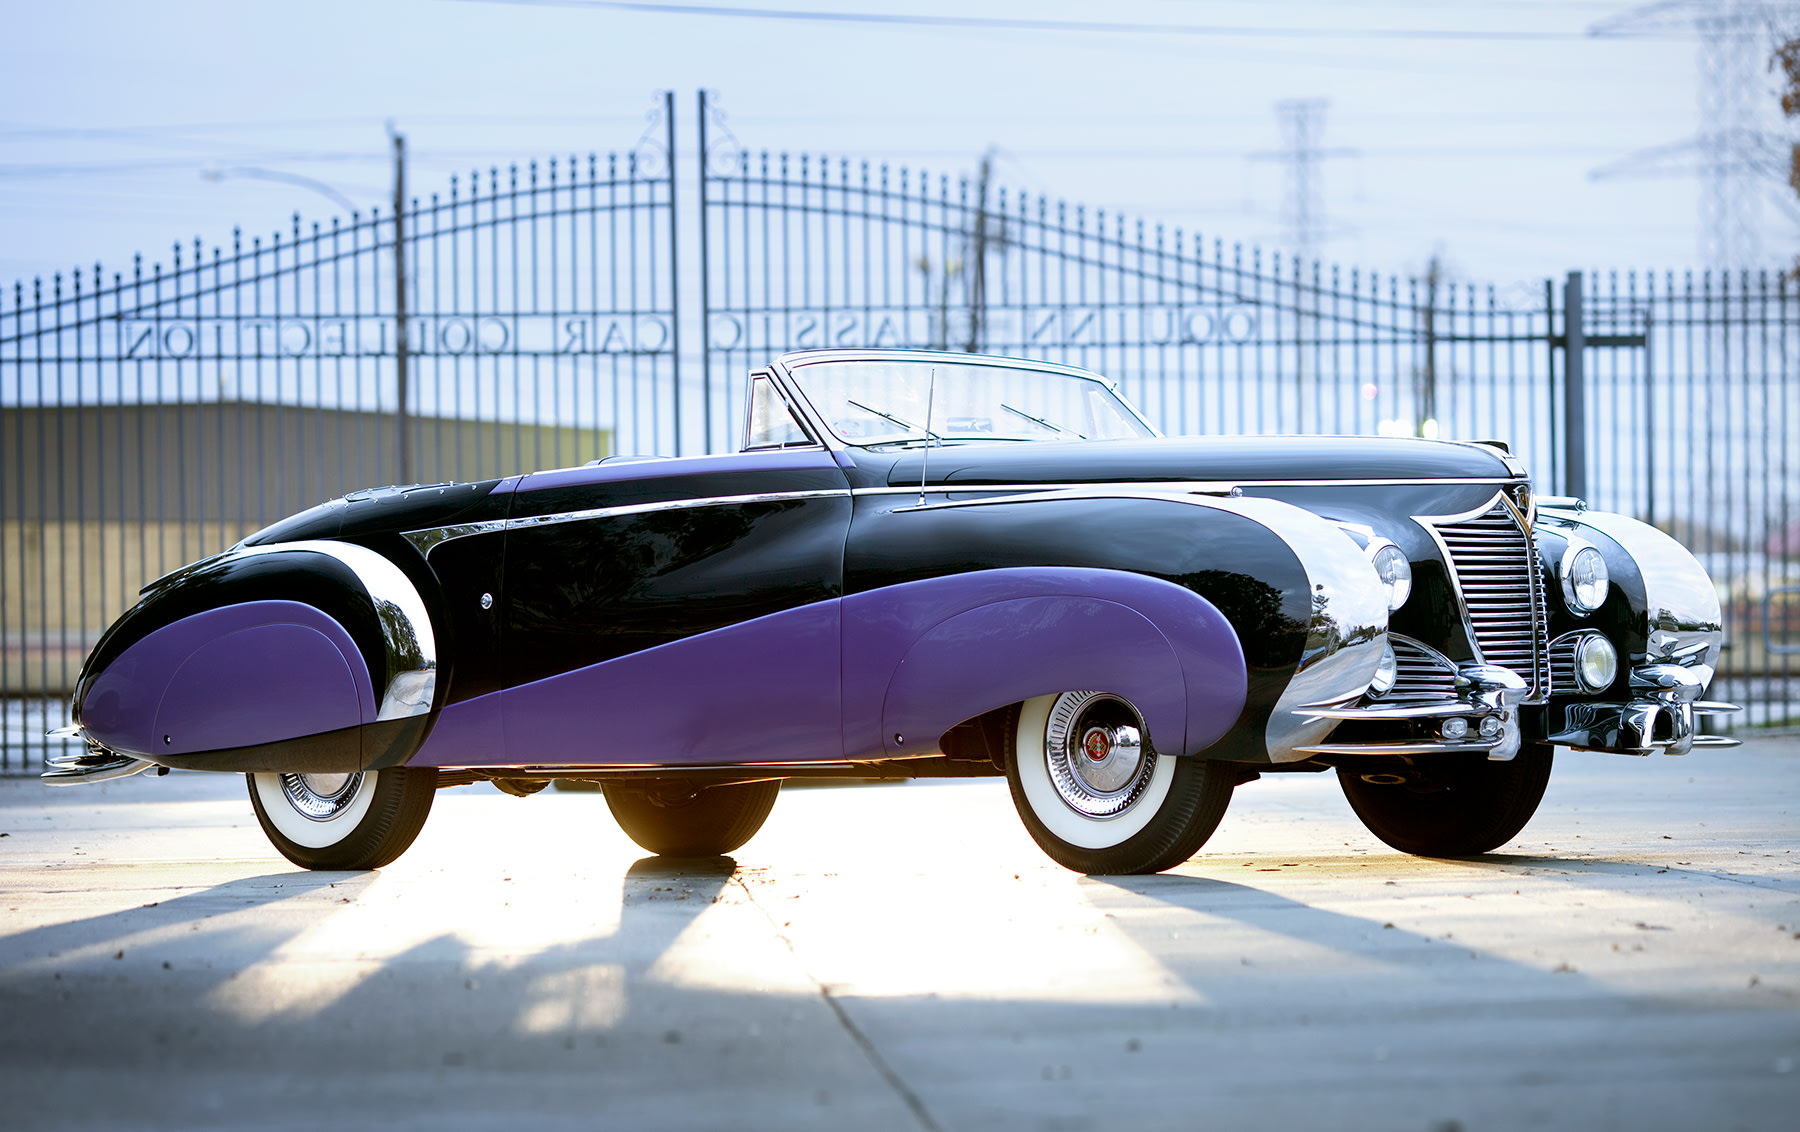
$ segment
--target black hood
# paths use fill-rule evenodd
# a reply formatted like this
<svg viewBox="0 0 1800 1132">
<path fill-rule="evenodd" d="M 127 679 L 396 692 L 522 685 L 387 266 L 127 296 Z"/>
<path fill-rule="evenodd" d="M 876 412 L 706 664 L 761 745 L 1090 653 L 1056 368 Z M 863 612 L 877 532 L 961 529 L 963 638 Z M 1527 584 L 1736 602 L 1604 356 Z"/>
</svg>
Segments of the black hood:
<svg viewBox="0 0 1800 1132">
<path fill-rule="evenodd" d="M 1058 442 L 955 444 L 907 451 L 889 470 L 888 482 L 896 487 L 920 483 L 923 463 L 929 485 L 1106 483 L 1176 481 L 1220 481 L 1237 484 L 1272 481 L 1361 480 L 1509 479 L 1514 477 L 1498 451 L 1488 446 L 1416 439 L 1331 436 L 1244 437 L 1230 436 L 1063 443 Z"/>
</svg>

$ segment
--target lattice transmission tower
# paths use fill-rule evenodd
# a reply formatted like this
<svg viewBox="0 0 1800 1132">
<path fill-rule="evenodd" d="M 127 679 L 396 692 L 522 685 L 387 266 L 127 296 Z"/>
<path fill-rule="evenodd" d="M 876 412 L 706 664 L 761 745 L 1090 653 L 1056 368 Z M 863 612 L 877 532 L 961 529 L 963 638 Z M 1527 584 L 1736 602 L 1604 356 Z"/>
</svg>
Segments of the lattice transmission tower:
<svg viewBox="0 0 1800 1132">
<path fill-rule="evenodd" d="M 1329 158 L 1354 155 L 1355 150 L 1322 146 L 1328 98 L 1305 98 L 1280 100 L 1275 105 L 1284 144 L 1282 149 L 1251 154 L 1254 160 L 1279 162 L 1286 167 L 1286 183 L 1281 217 L 1285 242 L 1298 260 L 1306 262 L 1317 260 L 1326 241 L 1335 232 L 1326 215 L 1323 187 L 1323 162 Z"/>
<path fill-rule="evenodd" d="M 1589 34 L 1599 37 L 1693 35 L 1697 37 L 1698 132 L 1686 139 L 1642 150 L 1592 171 L 1592 178 L 1698 175 L 1699 179 L 1699 253 L 1703 265 L 1722 269 L 1756 265 L 1773 258 L 1762 246 L 1761 207 L 1767 185 L 1785 180 L 1787 142 L 1762 128 L 1773 104 L 1766 78 L 1772 27 L 1794 16 L 1796 5 L 1762 0 L 1666 0 L 1633 8 L 1591 25 Z"/>
</svg>

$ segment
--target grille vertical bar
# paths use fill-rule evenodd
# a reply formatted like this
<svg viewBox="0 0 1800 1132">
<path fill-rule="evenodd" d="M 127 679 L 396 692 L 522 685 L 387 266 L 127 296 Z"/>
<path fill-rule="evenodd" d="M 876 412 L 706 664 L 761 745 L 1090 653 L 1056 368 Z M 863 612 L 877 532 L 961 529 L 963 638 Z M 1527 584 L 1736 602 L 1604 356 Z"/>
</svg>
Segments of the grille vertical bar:
<svg viewBox="0 0 1800 1132">
<path fill-rule="evenodd" d="M 1544 645 L 1546 630 L 1546 601 L 1534 544 L 1515 516 L 1503 503 L 1497 502 L 1492 509 L 1471 519 L 1435 526 L 1449 553 L 1480 656 L 1484 662 L 1511 670 L 1526 682 L 1534 698 L 1549 689 L 1550 679 Z"/>
</svg>

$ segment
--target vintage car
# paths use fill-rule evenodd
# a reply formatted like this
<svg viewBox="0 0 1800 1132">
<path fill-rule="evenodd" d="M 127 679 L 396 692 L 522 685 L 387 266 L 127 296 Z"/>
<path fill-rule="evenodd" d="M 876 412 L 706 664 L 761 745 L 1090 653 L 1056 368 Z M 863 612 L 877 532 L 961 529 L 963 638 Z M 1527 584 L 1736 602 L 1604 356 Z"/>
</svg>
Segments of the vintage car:
<svg viewBox="0 0 1800 1132">
<path fill-rule="evenodd" d="M 1088 873 L 1151 873 L 1183 862 L 1210 837 L 1237 786 L 1272 771 L 1336 771 L 1355 814 L 1388 845 L 1428 857 L 1482 854 L 1513 838 L 1540 803 L 1556 746 L 1639 755 L 1733 742 L 1697 732 L 1695 718 L 1736 709 L 1700 700 L 1723 644 L 1719 602 L 1705 572 L 1683 548 L 1652 526 L 1539 496 L 1504 444 L 1355 437 L 1160 437 L 1104 377 L 1055 364 L 962 354 L 861 350 L 793 352 L 750 375 L 742 451 L 694 458 L 622 457 L 498 480 L 363 490 L 295 515 L 149 585 L 88 657 L 72 706 L 85 753 L 53 760 L 50 782 L 91 781 L 159 767 L 246 773 L 257 819 L 281 854 L 306 868 L 369 869 L 394 860 L 420 831 L 438 787 L 484 780 L 523 797 L 560 778 L 598 783 L 623 830 L 656 854 L 725 854 L 754 835 L 789 777 L 1004 776 L 1029 834 L 1059 864 Z"/>
</svg>

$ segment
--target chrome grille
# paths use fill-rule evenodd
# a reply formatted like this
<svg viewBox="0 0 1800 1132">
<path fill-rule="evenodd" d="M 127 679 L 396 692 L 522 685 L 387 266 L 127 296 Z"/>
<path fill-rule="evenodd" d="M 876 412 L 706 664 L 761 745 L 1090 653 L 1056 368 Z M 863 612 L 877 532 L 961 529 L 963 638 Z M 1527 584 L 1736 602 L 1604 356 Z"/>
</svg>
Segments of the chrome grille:
<svg viewBox="0 0 1800 1132">
<path fill-rule="evenodd" d="M 1390 700 L 1434 700 L 1455 698 L 1454 670 L 1437 654 L 1406 638 L 1391 633 L 1389 639 L 1396 655 L 1397 671 L 1395 686 L 1384 698 Z"/>
<path fill-rule="evenodd" d="M 1503 503 L 1498 502 L 1487 512 L 1471 519 L 1435 526 L 1449 553 L 1482 661 L 1511 670 L 1526 682 L 1534 697 L 1549 684 L 1543 645 L 1546 628 L 1543 583 L 1532 541 Z"/>
<path fill-rule="evenodd" d="M 1568 633 L 1549 645 L 1548 660 L 1552 674 L 1551 689 L 1553 695 L 1581 695 L 1582 690 L 1575 676 L 1574 655 L 1579 633 Z"/>
</svg>

